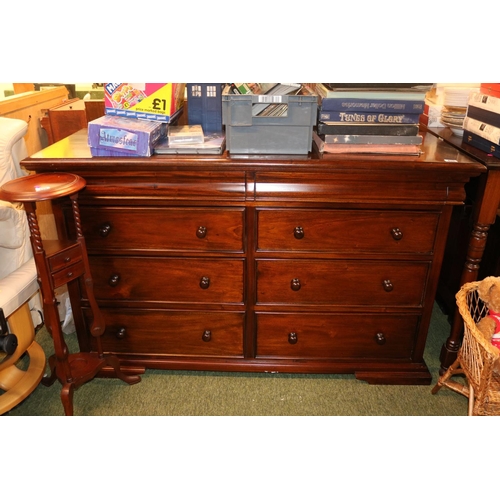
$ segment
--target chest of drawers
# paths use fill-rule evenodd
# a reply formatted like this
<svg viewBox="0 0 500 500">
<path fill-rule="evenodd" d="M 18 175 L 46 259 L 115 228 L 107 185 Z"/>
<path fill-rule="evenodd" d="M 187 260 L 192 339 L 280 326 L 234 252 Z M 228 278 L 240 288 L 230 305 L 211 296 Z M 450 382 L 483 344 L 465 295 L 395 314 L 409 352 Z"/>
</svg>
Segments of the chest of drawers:
<svg viewBox="0 0 500 500">
<path fill-rule="evenodd" d="M 78 199 L 93 277 L 95 294 L 107 325 L 102 348 L 118 355 L 125 370 L 143 370 L 149 368 L 311 373 L 351 373 L 371 383 L 428 384 L 431 380 L 423 355 L 452 209 L 463 202 L 465 183 L 485 168 L 429 134 L 425 138 L 421 157 L 403 156 L 340 155 L 297 157 L 207 157 L 91 158 L 83 130 L 23 161 L 23 166 L 30 171 L 70 171 L 85 177 L 87 186 Z M 91 314 L 84 294 L 72 289 L 70 293 L 81 350 L 96 349 L 88 332 Z M 59 232 L 70 231 L 67 210 L 63 206 L 56 216 Z"/>
</svg>

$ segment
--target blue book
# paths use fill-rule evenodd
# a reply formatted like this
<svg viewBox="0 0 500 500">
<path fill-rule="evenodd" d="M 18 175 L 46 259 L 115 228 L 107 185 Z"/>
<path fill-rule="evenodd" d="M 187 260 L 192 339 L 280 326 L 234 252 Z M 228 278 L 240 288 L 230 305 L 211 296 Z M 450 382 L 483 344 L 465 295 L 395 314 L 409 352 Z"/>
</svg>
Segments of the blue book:
<svg viewBox="0 0 500 500">
<path fill-rule="evenodd" d="M 484 152 L 492 155 L 497 158 L 500 158 L 500 146 L 470 131 L 464 130 L 464 133 L 462 142 L 470 145 Z"/>
<path fill-rule="evenodd" d="M 416 136 L 419 132 L 419 124 L 395 124 L 377 124 L 355 123 L 336 123 L 332 124 L 320 122 L 317 125 L 317 130 L 318 134 L 343 135 L 385 135 L 408 136 Z"/>
<path fill-rule="evenodd" d="M 415 113 L 420 114 L 424 112 L 425 99 L 421 99 L 417 100 L 373 98 L 361 98 L 336 97 L 332 98 L 323 98 L 320 107 L 321 111 L 375 112 L 396 113 Z"/>
<path fill-rule="evenodd" d="M 357 112 L 335 111 L 319 111 L 319 116 L 318 118 L 320 122 L 349 123 L 360 123 L 383 124 L 419 124 L 420 113 L 396 113 L 374 112 Z"/>
</svg>

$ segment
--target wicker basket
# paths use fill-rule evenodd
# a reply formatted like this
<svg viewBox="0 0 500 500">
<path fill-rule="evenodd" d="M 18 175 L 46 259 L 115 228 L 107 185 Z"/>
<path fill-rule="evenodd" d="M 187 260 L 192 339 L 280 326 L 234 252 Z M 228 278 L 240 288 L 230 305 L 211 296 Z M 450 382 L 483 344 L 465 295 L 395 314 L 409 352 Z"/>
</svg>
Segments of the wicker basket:
<svg viewBox="0 0 500 500">
<path fill-rule="evenodd" d="M 457 306 L 464 323 L 464 337 L 456 360 L 439 379 L 436 385 L 432 390 L 433 394 L 437 393 L 440 388 L 444 386 L 469 398 L 469 415 L 500 415 L 500 350 L 493 346 L 481 333 L 476 326 L 480 319 L 487 315 L 488 309 L 478 296 L 477 289 L 480 281 L 465 283 L 456 295 Z M 465 385 L 450 379 L 456 375 L 465 375 L 466 381 Z"/>
</svg>

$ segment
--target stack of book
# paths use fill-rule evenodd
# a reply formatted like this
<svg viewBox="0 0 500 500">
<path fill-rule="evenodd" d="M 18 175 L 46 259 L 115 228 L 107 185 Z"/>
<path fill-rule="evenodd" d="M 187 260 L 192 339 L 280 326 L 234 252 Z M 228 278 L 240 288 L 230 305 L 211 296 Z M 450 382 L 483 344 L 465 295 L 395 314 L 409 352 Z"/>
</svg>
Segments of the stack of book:
<svg viewBox="0 0 500 500">
<path fill-rule="evenodd" d="M 319 97 L 319 105 L 317 129 L 313 135 L 314 141 L 320 153 L 342 153 L 403 154 L 417 155 L 421 153 L 422 137 L 419 133 L 419 119 L 424 110 L 426 92 L 430 89 L 431 84 L 366 84 L 362 87 L 349 84 L 307 84 Z"/>
<path fill-rule="evenodd" d="M 469 144 L 478 149 L 494 156 L 500 159 L 500 83 L 495 84 L 481 84 L 478 92 L 471 93 L 469 97 L 467 110 L 463 125 L 464 133 L 462 142 Z"/>
</svg>

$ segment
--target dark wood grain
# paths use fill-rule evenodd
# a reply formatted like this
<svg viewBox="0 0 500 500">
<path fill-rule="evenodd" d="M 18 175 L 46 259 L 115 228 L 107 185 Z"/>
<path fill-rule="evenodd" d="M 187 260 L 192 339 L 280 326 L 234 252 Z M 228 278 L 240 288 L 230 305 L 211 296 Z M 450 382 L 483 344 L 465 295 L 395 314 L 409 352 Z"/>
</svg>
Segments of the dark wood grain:
<svg viewBox="0 0 500 500">
<path fill-rule="evenodd" d="M 351 373 L 371 383 L 428 384 L 432 380 L 423 356 L 452 210 L 463 203 L 466 183 L 486 170 L 483 165 L 425 131 L 422 156 L 339 155 L 275 156 L 156 156 L 145 158 L 91 157 L 85 131 L 80 131 L 23 161 L 23 167 L 35 172 L 75 172 L 88 182 L 79 199 L 97 300 L 108 325 L 103 340 L 105 350 L 117 355 L 126 371 L 146 368 L 324 373 Z M 81 349 L 94 352 L 95 342 L 88 332 L 90 319 L 87 299 L 70 290 Z"/>
</svg>

